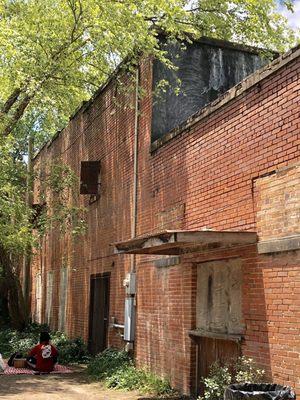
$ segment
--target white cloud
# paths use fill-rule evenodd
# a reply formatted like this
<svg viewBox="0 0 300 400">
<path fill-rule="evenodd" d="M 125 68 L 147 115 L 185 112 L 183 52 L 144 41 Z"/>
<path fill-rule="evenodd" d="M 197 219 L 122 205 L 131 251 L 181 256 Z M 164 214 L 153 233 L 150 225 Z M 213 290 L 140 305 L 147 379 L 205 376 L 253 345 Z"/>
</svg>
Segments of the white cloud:
<svg viewBox="0 0 300 400">
<path fill-rule="evenodd" d="M 294 13 L 289 12 L 288 10 L 284 9 L 281 8 L 280 11 L 282 14 L 288 18 L 289 24 L 292 28 L 300 28 L 300 0 L 295 0 L 294 5 Z"/>
</svg>

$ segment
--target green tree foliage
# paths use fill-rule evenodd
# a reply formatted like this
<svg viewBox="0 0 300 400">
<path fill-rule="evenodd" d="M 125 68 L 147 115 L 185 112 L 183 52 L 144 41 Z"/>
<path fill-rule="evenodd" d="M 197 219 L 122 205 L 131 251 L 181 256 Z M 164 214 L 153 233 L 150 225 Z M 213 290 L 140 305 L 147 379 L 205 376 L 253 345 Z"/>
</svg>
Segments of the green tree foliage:
<svg viewBox="0 0 300 400">
<path fill-rule="evenodd" d="M 119 62 L 127 57 L 131 59 L 141 53 L 153 53 L 157 56 L 163 58 L 163 52 L 159 50 L 157 40 L 157 31 L 162 30 L 170 35 L 184 37 L 187 32 L 196 36 L 203 35 L 237 41 L 278 50 L 290 46 L 294 38 L 292 31 L 288 29 L 285 19 L 276 12 L 277 0 L 203 0 L 195 2 L 180 0 L 0 0 L 0 96 L 2 133 L 7 134 L 12 131 L 23 117 L 21 128 L 51 134 L 64 125 L 68 117 L 82 100 L 87 99 L 96 88 L 103 83 Z M 286 6 L 291 7 L 292 1 L 285 1 Z"/>
<path fill-rule="evenodd" d="M 1 353 L 3 357 L 7 358 L 16 351 L 21 352 L 24 356 L 28 354 L 31 349 L 38 343 L 41 332 L 49 332 L 51 337 L 51 341 L 59 350 L 59 364 L 81 363 L 85 363 L 89 361 L 90 357 L 86 346 L 81 338 L 79 337 L 71 339 L 67 337 L 64 333 L 57 331 L 51 331 L 47 325 L 41 325 L 33 323 L 35 324 L 29 324 L 22 332 L 13 330 L 6 327 L 4 329 L 0 327 L 0 343 Z"/>
<path fill-rule="evenodd" d="M 0 258 L 2 282 L 12 282 L 11 289 L 6 291 L 15 302 L 15 311 L 23 302 L 16 297 L 21 293 L 20 284 L 16 280 L 19 273 L 20 257 L 25 253 L 29 253 L 37 238 L 32 233 L 32 210 L 28 201 L 34 176 L 27 170 L 24 158 L 29 137 L 34 138 L 36 148 L 65 125 L 69 117 L 83 100 L 87 100 L 106 79 L 122 60 L 124 70 L 130 69 L 141 54 L 156 56 L 167 63 L 165 55 L 158 43 L 158 32 L 162 31 L 174 38 L 186 39 L 203 35 L 232 40 L 279 50 L 290 46 L 295 39 L 293 32 L 288 28 L 285 19 L 276 12 L 277 1 L 273 0 L 204 0 L 198 1 L 182 0 L 0 0 L 0 222 Z M 43 190 L 46 194 L 46 185 L 52 191 L 38 224 L 41 234 L 57 225 L 65 226 L 67 230 L 82 231 L 82 211 L 73 207 L 73 203 L 69 201 L 74 180 L 65 178 L 73 174 L 60 166 L 55 173 L 58 185 L 60 179 L 67 184 L 60 193 L 49 183 L 52 172 L 48 169 L 48 177 L 43 184 Z M 292 1 L 286 0 L 285 6 L 292 8 Z"/>
<path fill-rule="evenodd" d="M 1 307 L 5 312 L 7 304 L 12 325 L 16 328 L 22 328 L 28 321 L 28 304 L 23 295 L 21 284 L 19 278 L 23 267 L 24 259 L 29 258 L 31 254 L 32 248 L 38 248 L 41 242 L 41 238 L 51 229 L 56 229 L 63 234 L 69 232 L 73 237 L 83 232 L 85 227 L 84 216 L 84 209 L 78 207 L 74 197 L 78 195 L 78 179 L 69 167 L 57 161 L 44 167 L 42 176 L 39 176 L 39 202 L 42 207 L 38 209 L 30 208 L 27 202 L 28 190 L 26 183 L 28 179 L 24 162 L 15 155 L 15 149 L 16 141 L 9 135 L 0 147 L 0 264 L 0 285 Z M 0 316 L 0 325 L 4 323 L 1 318 L 5 316 L 3 312 Z"/>
</svg>

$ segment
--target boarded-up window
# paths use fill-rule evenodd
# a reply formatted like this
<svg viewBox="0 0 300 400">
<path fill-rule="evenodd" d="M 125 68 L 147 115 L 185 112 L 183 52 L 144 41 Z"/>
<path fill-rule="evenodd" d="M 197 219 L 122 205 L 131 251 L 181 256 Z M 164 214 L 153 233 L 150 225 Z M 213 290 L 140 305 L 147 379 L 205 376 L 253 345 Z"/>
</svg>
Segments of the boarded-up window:
<svg viewBox="0 0 300 400">
<path fill-rule="evenodd" d="M 64 331 L 65 329 L 65 324 L 67 305 L 67 299 L 68 279 L 68 272 L 67 268 L 63 267 L 60 271 L 60 281 L 59 302 L 59 314 L 58 327 L 59 331 Z"/>
<path fill-rule="evenodd" d="M 82 161 L 81 164 L 80 190 L 80 194 L 86 194 L 95 195 L 99 194 L 100 184 L 100 161 Z"/>
<path fill-rule="evenodd" d="M 216 261 L 204 263 L 198 266 L 197 291 L 197 328 L 209 332 L 236 334 L 241 334 L 243 330 L 242 317 L 242 274 L 241 261 L 238 259 L 231 259 L 233 260 Z"/>
<path fill-rule="evenodd" d="M 40 273 L 36 275 L 35 284 L 35 322 L 40 323 L 42 323 L 42 276 Z"/>
<path fill-rule="evenodd" d="M 300 234 L 300 164 L 295 166 L 285 167 L 279 170 L 274 174 L 260 178 L 256 181 L 255 186 L 257 202 L 257 228 L 259 239 L 263 241 L 288 237 Z M 280 252 L 280 245 L 278 249 Z"/>
<path fill-rule="evenodd" d="M 51 271 L 50 270 L 47 274 L 47 278 L 46 297 L 46 306 L 45 321 L 49 326 L 51 322 L 52 311 L 52 307 L 53 289 L 53 272 Z"/>
</svg>

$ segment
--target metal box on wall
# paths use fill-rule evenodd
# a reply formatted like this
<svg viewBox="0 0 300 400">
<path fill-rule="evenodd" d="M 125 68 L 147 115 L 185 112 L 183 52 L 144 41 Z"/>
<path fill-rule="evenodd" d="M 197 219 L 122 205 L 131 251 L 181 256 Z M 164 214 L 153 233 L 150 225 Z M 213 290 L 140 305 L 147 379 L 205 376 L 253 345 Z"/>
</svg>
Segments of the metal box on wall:
<svg viewBox="0 0 300 400">
<path fill-rule="evenodd" d="M 133 272 L 131 272 L 127 274 L 126 277 L 123 282 L 123 286 L 125 287 L 126 294 L 129 295 L 134 295 L 136 292 L 136 274 Z"/>
<path fill-rule="evenodd" d="M 124 340 L 130 342 L 134 341 L 135 331 L 135 311 L 134 298 L 132 297 L 127 297 L 125 300 L 125 311 L 124 332 Z"/>
</svg>

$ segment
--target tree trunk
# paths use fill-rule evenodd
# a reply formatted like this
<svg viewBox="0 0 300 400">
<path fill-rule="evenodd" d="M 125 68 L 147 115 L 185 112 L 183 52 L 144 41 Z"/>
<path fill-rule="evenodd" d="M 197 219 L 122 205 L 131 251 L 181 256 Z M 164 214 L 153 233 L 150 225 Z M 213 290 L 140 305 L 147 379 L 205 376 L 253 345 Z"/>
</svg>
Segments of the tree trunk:
<svg viewBox="0 0 300 400">
<path fill-rule="evenodd" d="M 33 201 L 33 164 L 32 159 L 33 161 L 34 143 L 34 139 L 31 134 L 28 139 L 28 157 L 26 185 L 26 202 L 28 209 L 32 209 Z M 32 257 L 31 256 L 32 248 L 29 244 L 24 255 L 23 274 L 23 293 L 24 297 L 25 305 L 27 309 L 27 314 L 30 314 L 30 271 L 31 261 Z"/>
<path fill-rule="evenodd" d="M 17 88 L 12 92 L 12 93 L 4 104 L 1 110 L 0 109 L 0 114 L 7 114 L 13 106 L 17 101 L 21 93 L 21 89 Z"/>
<path fill-rule="evenodd" d="M 16 125 L 22 117 L 32 98 L 32 96 L 26 95 L 20 102 L 17 107 L 13 114 L 10 116 L 9 120 L 10 120 L 8 124 L 4 127 L 2 134 L 5 137 L 9 135 L 15 127 Z"/>
<path fill-rule="evenodd" d="M 5 281 L 5 285 L 7 293 L 7 298 L 10 321 L 11 326 L 15 329 L 21 330 L 29 323 L 29 318 L 22 291 L 21 283 L 19 278 L 17 265 L 20 259 L 14 258 L 5 251 L 2 247 L 0 250 L 0 263 L 3 269 L 3 277 Z"/>
<path fill-rule="evenodd" d="M 0 278 L 0 328 L 7 325 L 9 322 L 8 299 L 8 294 L 6 289 L 6 285 L 4 280 L 2 276 Z"/>
</svg>

